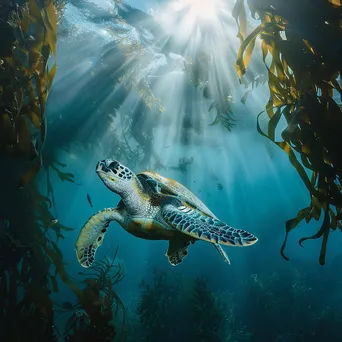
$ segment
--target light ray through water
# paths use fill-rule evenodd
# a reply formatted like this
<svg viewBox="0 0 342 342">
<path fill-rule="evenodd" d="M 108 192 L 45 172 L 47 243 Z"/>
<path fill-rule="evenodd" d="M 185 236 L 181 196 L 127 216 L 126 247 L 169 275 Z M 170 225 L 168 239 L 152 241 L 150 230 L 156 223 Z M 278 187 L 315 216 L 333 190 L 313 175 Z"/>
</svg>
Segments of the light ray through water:
<svg viewBox="0 0 342 342">
<path fill-rule="evenodd" d="M 184 183 L 223 219 L 238 227 L 255 229 L 253 217 L 260 206 L 254 206 L 252 198 L 256 198 L 258 192 L 268 191 L 259 186 L 266 176 L 270 183 L 277 184 L 284 193 L 284 185 L 279 185 L 277 179 L 280 168 L 287 167 L 288 161 L 281 151 L 276 150 L 272 158 L 268 156 L 265 146 L 269 143 L 256 132 L 256 116 L 264 107 L 268 92 L 265 86 L 260 86 L 251 93 L 246 105 L 241 104 L 240 100 L 246 90 L 238 81 L 234 65 L 239 44 L 235 19 L 231 16 L 232 2 L 217 2 L 220 8 L 207 11 L 211 14 L 207 18 L 190 8 L 200 3 L 191 1 L 175 7 L 175 2 L 167 3 L 154 12 L 153 16 L 143 15 L 143 19 L 134 26 L 119 21 L 114 12 L 110 21 L 97 23 L 100 35 L 92 28 L 88 31 L 83 22 L 81 31 L 87 37 L 74 65 L 87 58 L 93 58 L 93 65 L 78 72 L 82 85 L 74 84 L 76 96 L 69 117 L 77 123 L 72 131 L 79 140 L 98 145 L 91 153 L 100 159 L 108 157 L 121 158 L 123 148 L 138 153 L 129 162 L 128 166 L 137 172 L 149 168 Z M 209 127 L 216 117 L 216 105 L 221 111 L 232 109 L 235 126 L 230 133 L 220 124 Z M 70 61 L 67 56 L 73 45 L 62 41 L 60 45 L 60 67 L 58 73 L 66 70 L 66 66 Z M 193 163 L 185 173 L 175 169 L 181 157 L 194 158 Z M 218 181 L 225 189 L 218 198 L 216 194 Z M 93 173 L 93 166 L 87 163 L 82 172 Z M 84 105 L 96 97 L 93 108 Z M 87 158 L 86 153 L 82 151 L 77 159 Z M 205 88 L 209 83 L 210 88 L 204 97 Z M 107 202 L 99 202 L 99 206 L 108 206 Z M 56 101 L 52 90 L 50 101 Z M 80 217 L 80 226 L 86 217 Z M 121 148 L 113 148 L 119 143 Z M 213 110 L 207 110 L 214 104 Z"/>
</svg>

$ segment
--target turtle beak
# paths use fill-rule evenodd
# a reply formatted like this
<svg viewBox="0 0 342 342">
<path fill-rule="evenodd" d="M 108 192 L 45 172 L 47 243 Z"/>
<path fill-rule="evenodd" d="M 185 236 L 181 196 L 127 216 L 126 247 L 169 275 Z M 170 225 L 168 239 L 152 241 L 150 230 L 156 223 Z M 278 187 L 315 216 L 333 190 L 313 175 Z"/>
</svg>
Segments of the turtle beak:
<svg viewBox="0 0 342 342">
<path fill-rule="evenodd" d="M 96 166 L 96 171 L 97 173 L 103 171 L 103 167 L 105 167 L 105 161 L 103 160 L 101 161 L 99 161 Z"/>
</svg>

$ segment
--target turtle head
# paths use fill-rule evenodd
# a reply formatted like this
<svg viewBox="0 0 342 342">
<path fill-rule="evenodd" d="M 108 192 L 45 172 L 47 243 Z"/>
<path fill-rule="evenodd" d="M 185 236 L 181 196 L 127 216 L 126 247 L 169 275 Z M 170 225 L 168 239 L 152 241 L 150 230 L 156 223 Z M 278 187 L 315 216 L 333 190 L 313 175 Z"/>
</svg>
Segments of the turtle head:
<svg viewBox="0 0 342 342">
<path fill-rule="evenodd" d="M 129 169 L 118 161 L 111 159 L 106 159 L 98 162 L 96 167 L 96 171 L 98 175 L 105 185 L 112 191 L 120 195 L 124 193 L 132 184 L 136 177 L 134 173 Z"/>
</svg>

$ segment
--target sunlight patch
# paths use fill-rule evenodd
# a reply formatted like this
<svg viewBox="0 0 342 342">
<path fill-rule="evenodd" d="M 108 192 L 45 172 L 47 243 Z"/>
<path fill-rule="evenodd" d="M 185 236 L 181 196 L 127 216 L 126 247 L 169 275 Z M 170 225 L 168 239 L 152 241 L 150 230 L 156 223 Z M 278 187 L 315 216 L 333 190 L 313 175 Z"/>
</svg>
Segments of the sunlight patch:
<svg viewBox="0 0 342 342">
<path fill-rule="evenodd" d="M 194 17 L 191 19 L 211 20 L 216 20 L 219 9 L 219 1 L 217 0 L 210 0 L 212 1 L 204 0 L 182 0 L 178 2 L 185 7 L 189 6 L 189 11 L 188 16 Z"/>
</svg>

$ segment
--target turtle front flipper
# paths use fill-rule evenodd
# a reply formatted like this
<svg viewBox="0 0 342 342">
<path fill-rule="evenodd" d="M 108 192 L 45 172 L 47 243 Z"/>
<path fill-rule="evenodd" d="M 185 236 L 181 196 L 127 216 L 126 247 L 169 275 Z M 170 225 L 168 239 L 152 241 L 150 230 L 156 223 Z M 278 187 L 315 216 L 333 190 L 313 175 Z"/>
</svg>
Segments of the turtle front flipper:
<svg viewBox="0 0 342 342">
<path fill-rule="evenodd" d="M 188 255 L 188 248 L 190 245 L 190 241 L 188 238 L 187 240 L 181 239 L 172 239 L 174 240 L 169 240 L 169 246 L 167 251 L 166 254 L 171 265 L 176 266 L 181 263 L 184 257 Z"/>
<path fill-rule="evenodd" d="M 98 212 L 90 217 L 83 226 L 78 237 L 76 244 L 76 252 L 77 258 L 79 262 L 82 266 L 87 268 L 94 262 L 96 250 L 103 243 L 104 236 L 111 221 L 115 220 L 118 221 L 121 216 L 120 211 L 116 208 L 106 208 Z"/>
<path fill-rule="evenodd" d="M 215 218 L 206 215 L 200 211 L 183 204 L 179 205 L 176 205 L 172 204 L 165 204 L 163 208 L 163 216 L 166 221 L 177 230 L 194 238 L 202 240 L 216 244 L 220 244 L 234 246 L 249 246 L 257 242 L 258 238 L 246 231 L 233 228 L 221 221 Z"/>
</svg>

